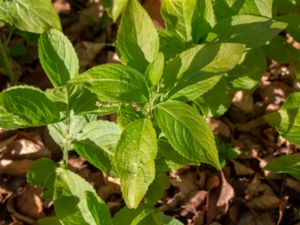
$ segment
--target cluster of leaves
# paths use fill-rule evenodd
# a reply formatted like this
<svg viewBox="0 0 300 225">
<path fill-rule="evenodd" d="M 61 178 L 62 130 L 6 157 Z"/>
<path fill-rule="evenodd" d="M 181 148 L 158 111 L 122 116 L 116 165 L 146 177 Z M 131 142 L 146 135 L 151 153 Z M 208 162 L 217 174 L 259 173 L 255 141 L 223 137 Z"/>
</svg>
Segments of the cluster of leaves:
<svg viewBox="0 0 300 225">
<path fill-rule="evenodd" d="M 45 2 L 26 0 L 0 0 L 0 19 L 21 30 L 41 34 L 38 43 L 39 59 L 44 70 L 54 87 L 45 91 L 29 86 L 17 86 L 4 90 L 0 95 L 0 126 L 7 129 L 13 129 L 47 125 L 52 137 L 62 148 L 64 155 L 64 163 L 59 168 L 50 160 L 42 159 L 35 162 L 28 174 L 28 182 L 35 185 L 41 185 L 45 188 L 44 197 L 54 200 L 56 217 L 42 219 L 41 224 L 181 224 L 179 221 L 164 215 L 151 206 L 159 200 L 168 186 L 166 172 L 186 165 L 206 163 L 220 170 L 222 164 L 214 136 L 202 116 L 218 116 L 225 113 L 231 102 L 232 92 L 239 90 L 251 91 L 258 82 L 265 69 L 267 56 L 272 58 L 273 54 L 269 47 L 275 45 L 278 34 L 286 28 L 291 29 L 292 25 L 286 20 L 274 20 L 273 15 L 278 15 L 273 0 L 264 1 L 218 0 L 164 0 L 160 9 L 167 29 L 157 29 L 148 15 L 137 0 L 129 0 L 125 3 L 116 43 L 116 47 L 123 64 L 102 64 L 80 74 L 77 56 L 68 38 L 63 35 L 58 17 L 49 0 Z M 74 150 L 97 168 L 112 176 L 120 177 L 122 194 L 127 207 L 119 211 L 112 219 L 104 203 L 89 184 L 77 175 L 65 169 L 69 150 Z M 97 116 L 110 114 L 117 111 L 118 125 L 112 122 L 97 120 Z M 291 102 L 281 110 L 291 110 L 293 115 L 299 111 L 293 108 L 297 103 Z M 279 127 L 286 132 L 286 122 Z M 279 115 L 291 115 L 284 112 Z M 294 137 L 292 132 L 289 136 Z"/>
</svg>

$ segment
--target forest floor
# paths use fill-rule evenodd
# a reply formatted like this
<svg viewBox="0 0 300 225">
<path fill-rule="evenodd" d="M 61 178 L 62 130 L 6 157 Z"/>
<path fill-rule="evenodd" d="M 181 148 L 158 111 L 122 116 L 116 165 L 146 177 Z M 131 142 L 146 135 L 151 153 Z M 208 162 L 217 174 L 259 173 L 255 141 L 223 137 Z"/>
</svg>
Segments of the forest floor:
<svg viewBox="0 0 300 225">
<path fill-rule="evenodd" d="M 255 91 L 251 94 L 244 92 L 235 93 L 232 103 L 226 114 L 218 118 L 210 118 L 206 120 L 215 133 L 221 140 L 239 150 L 241 154 L 235 159 L 228 162 L 221 173 L 208 166 L 189 166 L 169 174 L 171 186 L 165 193 L 163 198 L 156 204 L 157 208 L 189 225 L 202 225 L 206 224 L 217 225 L 300 225 L 300 182 L 285 174 L 274 174 L 262 169 L 269 160 L 277 156 L 299 152 L 300 148 L 289 143 L 280 137 L 277 132 L 264 121 L 263 117 L 266 113 L 278 110 L 287 96 L 300 87 L 292 75 L 294 65 L 282 65 L 270 61 L 267 69 Z M 0 225 L 12 225 L 37 224 L 38 219 L 53 213 L 53 203 L 42 201 L 40 188 L 29 186 L 26 182 L 26 172 L 34 160 L 43 157 L 48 157 L 59 163 L 62 156 L 59 148 L 50 137 L 46 127 L 39 127 L 13 131 L 6 131 L 0 128 Z M 64 32 L 71 40 L 79 56 L 81 71 L 93 66 L 109 62 L 120 62 L 111 44 L 116 39 L 117 25 L 106 25 L 103 7 L 95 1 L 71 1 L 75 4 L 70 4 L 62 0 L 55 0 L 55 7 L 60 13 Z M 69 168 L 83 177 L 92 184 L 99 194 L 107 203 L 112 213 L 124 206 L 118 180 L 107 176 L 90 165 L 82 158 L 71 152 L 69 163 Z M 25 54 L 14 58 L 15 72 L 21 75 L 20 82 L 37 86 L 42 89 L 51 88 L 50 83 L 39 64 L 36 45 L 27 45 Z M 159 1 L 148 0 L 143 2 L 145 7 L 157 25 L 163 24 L 159 14 Z M 0 90 L 10 86 L 9 79 L 0 73 Z M 19 46 L 25 44 L 24 39 L 13 35 L 11 45 Z M 115 121 L 115 115 L 104 118 Z"/>
</svg>

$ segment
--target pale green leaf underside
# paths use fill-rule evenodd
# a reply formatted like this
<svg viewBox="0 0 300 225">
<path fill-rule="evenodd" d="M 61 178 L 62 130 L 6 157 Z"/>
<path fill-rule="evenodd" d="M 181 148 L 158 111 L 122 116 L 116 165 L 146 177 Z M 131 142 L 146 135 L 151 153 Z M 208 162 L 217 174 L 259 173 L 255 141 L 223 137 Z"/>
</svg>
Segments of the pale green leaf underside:
<svg viewBox="0 0 300 225">
<path fill-rule="evenodd" d="M 92 92 L 98 95 L 102 101 L 111 101 L 120 102 L 124 101 L 135 102 L 143 102 L 141 103 L 148 102 L 149 94 L 145 79 L 142 74 L 135 70 L 129 67 L 124 65 L 112 64 L 107 64 L 103 65 L 97 66 L 81 74 L 71 82 L 75 84 L 84 86 Z"/>
<path fill-rule="evenodd" d="M 121 181 L 121 189 L 126 205 L 130 208 L 136 208 L 146 193 L 149 185 L 151 184 L 155 177 L 155 162 L 154 162 L 157 152 L 157 140 L 156 133 L 150 120 L 144 119 L 139 119 L 129 124 L 123 131 L 116 149 L 115 158 L 115 165 Z"/>
<path fill-rule="evenodd" d="M 97 195 L 97 194 L 91 185 L 78 175 L 70 171 L 60 168 L 56 169 L 56 177 L 54 189 L 54 201 L 55 211 L 57 216 L 62 223 L 66 225 L 79 225 L 77 224 L 86 225 L 105 225 L 108 223 L 99 222 L 98 218 L 94 215 L 94 210 L 91 210 L 92 208 L 91 202 L 87 202 L 93 197 L 93 201 L 97 201 L 92 204 L 96 204 L 102 209 L 103 221 L 110 223 L 110 217 L 108 209 L 105 204 Z"/>
<path fill-rule="evenodd" d="M 202 162 L 207 163 L 219 169 L 220 167 L 218 156 L 218 152 L 216 146 L 214 137 L 212 132 L 207 125 L 204 120 L 195 109 L 188 105 L 187 104 L 175 101 L 171 101 L 163 103 L 156 106 L 155 111 L 155 119 L 162 131 L 165 135 L 170 143 L 178 153 L 187 158 L 195 162 Z"/>
<path fill-rule="evenodd" d="M 53 5 L 52 6 L 52 1 L 48 0 L 4 0 L 0 2 L 0 19 L 16 27 L 21 30 L 36 33 L 42 33 L 48 29 L 52 27 L 61 30 L 61 26 L 59 17 Z"/>
<path fill-rule="evenodd" d="M 79 64 L 77 56 L 75 51 L 70 41 L 64 34 L 57 30 L 53 29 L 49 29 L 48 31 L 42 34 L 39 40 L 38 46 L 39 54 L 39 58 L 42 66 L 48 77 L 52 83 L 55 87 L 63 85 L 67 83 L 67 81 L 73 78 L 78 74 L 79 70 Z"/>
<path fill-rule="evenodd" d="M 277 129 L 279 133 L 282 137 L 286 139 L 290 142 L 297 145 L 300 145 L 300 113 L 299 109 L 300 103 L 300 93 L 296 91 L 296 93 L 291 94 L 278 112 L 274 112 L 266 115 L 264 117 L 269 124 Z"/>
<path fill-rule="evenodd" d="M 277 22 L 271 19 L 265 17 L 250 15 L 239 15 L 223 20 L 214 27 L 208 36 L 207 41 L 217 41 L 228 42 L 241 43 L 246 45 L 247 47 L 252 48 L 258 47 L 264 45 L 268 41 L 275 37 L 281 31 L 286 28 L 287 24 L 282 22 Z"/>
<path fill-rule="evenodd" d="M 269 170 L 273 172 L 280 173 L 287 173 L 293 176 L 299 180 L 300 180 L 300 153 L 294 153 L 296 154 L 292 154 L 288 155 L 279 157 L 274 159 L 270 161 L 264 169 Z"/>
<path fill-rule="evenodd" d="M 150 63 L 155 59 L 159 52 L 159 39 L 158 34 L 150 17 L 137 0 L 129 0 L 125 9 L 123 13 L 119 29 L 116 43 L 117 45 L 118 52 L 123 63 L 134 68 L 143 73 L 149 63 Z"/>
<path fill-rule="evenodd" d="M 41 126 L 56 122 L 60 120 L 59 112 L 54 102 L 50 101 L 47 97 L 44 92 L 37 88 L 30 86 L 17 86 L 4 90 L 0 95 L 0 122 L 0 126 L 7 129 L 22 128 L 32 126 Z M 11 124 L 8 123 L 9 115 L 12 115 L 11 120 Z"/>
</svg>

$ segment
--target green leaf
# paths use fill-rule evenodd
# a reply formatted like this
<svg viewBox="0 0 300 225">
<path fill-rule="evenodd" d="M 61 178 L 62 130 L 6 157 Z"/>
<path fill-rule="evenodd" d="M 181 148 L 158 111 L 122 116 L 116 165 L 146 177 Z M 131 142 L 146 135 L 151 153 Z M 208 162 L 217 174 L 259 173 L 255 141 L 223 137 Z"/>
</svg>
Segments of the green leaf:
<svg viewBox="0 0 300 225">
<path fill-rule="evenodd" d="M 51 199 L 53 196 L 53 187 L 55 179 L 56 173 L 55 175 L 56 164 L 51 160 L 46 158 L 42 158 L 35 161 L 31 166 L 27 173 L 27 182 L 32 185 L 39 185 L 43 187 L 44 188 L 43 195 L 44 198 Z"/>
<path fill-rule="evenodd" d="M 192 39 L 192 23 L 196 7 L 196 0 L 163 0 L 161 6 L 161 14 L 165 22 L 165 23 L 167 30 L 176 32 L 177 35 L 184 40 L 188 42 L 193 40 Z"/>
<path fill-rule="evenodd" d="M 118 112 L 117 121 L 118 123 L 121 128 L 125 128 L 128 124 L 134 121 L 139 119 L 144 118 L 144 116 L 141 110 L 141 109 L 138 108 L 131 105 L 128 105 L 122 104 L 119 109 Z"/>
<path fill-rule="evenodd" d="M 101 2 L 109 12 L 113 20 L 113 22 L 116 22 L 119 17 L 122 13 L 125 7 L 128 0 L 105 0 Z"/>
<path fill-rule="evenodd" d="M 269 124 L 277 129 L 277 130 L 281 136 L 290 142 L 297 145 L 300 145 L 300 114 L 299 110 L 300 100 L 300 94 L 299 92 L 295 92 L 288 97 L 278 112 L 274 112 L 266 115 L 264 117 Z"/>
<path fill-rule="evenodd" d="M 134 68 L 143 73 L 150 62 L 151 64 L 157 56 L 159 52 L 159 39 L 158 34 L 150 17 L 149 16 L 137 0 L 129 0 L 127 4 L 123 13 L 119 29 L 116 43 L 117 45 L 118 52 L 123 63 Z"/>
<path fill-rule="evenodd" d="M 153 86 L 157 85 L 161 78 L 163 74 L 165 60 L 164 59 L 164 55 L 161 53 L 159 53 L 159 54 L 155 60 L 150 64 L 148 66 L 146 70 L 146 74 L 145 74 L 147 82 L 148 82 L 149 86 Z"/>
<path fill-rule="evenodd" d="M 37 88 L 30 86 L 17 86 L 4 90 L 0 95 L 0 103 L 1 107 L 0 110 L 4 112 L 4 114 L 0 116 L 0 121 L 2 120 L 5 122 L 0 126 L 5 125 L 2 127 L 10 129 L 14 127 L 18 127 L 19 124 L 21 128 L 32 126 L 41 126 L 56 122 L 60 120 L 59 112 L 54 102 L 50 101 L 47 97 L 44 92 Z M 7 123 L 7 117 L 9 114 L 13 114 L 13 126 L 4 127 Z"/>
<path fill-rule="evenodd" d="M 135 70 L 127 66 L 115 64 L 107 64 L 103 65 L 97 66 L 81 74 L 71 82 L 78 85 L 82 85 L 89 89 L 92 92 L 98 95 L 102 101 L 113 101 L 118 102 L 122 101 L 127 102 L 139 102 L 143 103 L 148 102 L 149 94 L 145 79 L 142 74 Z"/>
<path fill-rule="evenodd" d="M 106 121 L 99 120 L 88 123 L 77 137 L 75 141 L 72 143 L 74 147 L 76 152 L 97 168 L 106 172 L 106 173 L 110 173 L 112 169 L 112 161 L 114 156 L 117 143 L 120 138 L 121 132 L 118 126 L 114 123 Z"/>
<path fill-rule="evenodd" d="M 36 33 L 42 33 L 51 27 L 61 30 L 61 26 L 58 14 L 52 4 L 52 1 L 48 0 L 2 0 L 0 3 L 0 20 L 6 21 L 11 25 L 16 27 L 21 30 Z"/>
<path fill-rule="evenodd" d="M 300 153 L 296 153 L 288 155 L 284 156 L 281 156 L 272 160 L 268 163 L 266 167 L 264 167 L 265 170 L 269 170 L 276 173 L 287 173 L 291 175 L 297 179 L 300 180 Z"/>
<path fill-rule="evenodd" d="M 82 178 L 76 174 L 70 171 L 60 168 L 56 170 L 55 190 L 54 195 L 54 206 L 56 214 L 59 219 L 63 224 L 74 225 L 99 225 L 99 218 L 94 215 L 95 211 L 91 209 L 97 204 L 99 208 L 101 208 L 102 214 L 101 212 L 102 217 L 100 225 L 110 224 L 110 218 L 109 211 L 105 204 L 97 195 L 95 191 L 91 185 Z M 94 201 L 91 203 L 91 199 Z M 89 194 L 85 193 L 89 192 Z"/>
<path fill-rule="evenodd" d="M 55 217 L 45 217 L 43 218 L 39 220 L 38 219 L 38 224 L 41 225 L 51 225 L 49 224 L 54 225 L 62 225 L 59 220 Z"/>
<path fill-rule="evenodd" d="M 265 17 L 250 15 L 239 15 L 220 21 L 222 22 L 217 23 L 208 36 L 207 39 L 208 42 L 213 41 L 240 43 L 245 44 L 247 47 L 252 48 L 258 47 L 264 45 L 268 41 L 275 37 L 281 31 L 286 28 L 287 24 L 282 22 L 277 22 L 271 19 Z"/>
<path fill-rule="evenodd" d="M 52 83 L 55 87 L 64 85 L 68 81 L 73 78 L 78 74 L 79 70 L 79 63 L 77 55 L 71 43 L 67 37 L 61 32 L 57 30 L 53 29 L 49 29 L 48 31 L 42 34 L 39 40 L 38 46 L 39 54 L 39 58 L 42 66 L 48 77 Z"/>
<path fill-rule="evenodd" d="M 7 112 L 5 108 L 1 106 L 0 107 L 0 127 L 4 128 L 8 130 L 14 130 L 20 128 L 25 128 L 31 126 L 31 124 L 16 115 L 15 115 L 12 113 Z"/>
<path fill-rule="evenodd" d="M 169 101 L 157 105 L 155 109 L 155 119 L 162 131 L 166 136 L 170 143 L 178 153 L 187 158 L 195 162 L 202 162 L 207 163 L 213 166 L 218 169 L 220 169 L 218 154 L 213 134 L 204 120 L 194 108 L 184 103 L 179 102 L 175 101 Z"/>
<path fill-rule="evenodd" d="M 143 222 L 143 220 L 154 212 L 155 212 L 155 208 L 151 206 L 145 205 L 141 205 L 136 209 L 132 209 L 126 208 L 128 207 L 123 208 L 116 213 L 113 219 L 113 224 L 116 225 L 124 224 L 129 225 L 139 225 L 142 220 Z"/>
<path fill-rule="evenodd" d="M 277 36 L 267 44 L 264 48 L 266 55 L 269 59 L 272 59 L 276 61 L 281 64 L 285 64 L 294 61 L 298 61 L 296 60 L 300 59 L 300 54 L 299 50 L 298 50 L 291 45 L 292 44 L 287 43 L 285 39 L 279 36 Z"/>
<path fill-rule="evenodd" d="M 284 22 L 288 24 L 287 28 L 287 32 L 296 40 L 299 42 L 300 42 L 300 15 L 285 15 L 275 18 L 279 21 L 280 21 Z M 298 5 L 300 6 L 300 4 Z M 298 8 L 300 9 L 300 7 Z"/>
<path fill-rule="evenodd" d="M 69 118 L 57 123 L 48 125 L 49 132 L 51 136 L 56 143 L 61 146 L 61 148 L 67 150 L 65 151 L 74 149 L 73 148 L 72 141 L 75 140 L 83 128 L 91 121 L 96 120 L 95 116 L 80 116 L 74 115 L 72 114 Z"/>
<path fill-rule="evenodd" d="M 149 204 L 153 205 L 163 197 L 165 191 L 170 185 L 169 177 L 165 174 L 157 174 L 153 183 L 149 186 L 148 191 L 145 196 L 146 203 Z"/>
<path fill-rule="evenodd" d="M 149 186 L 155 178 L 155 165 L 154 160 L 157 153 L 157 140 L 156 133 L 150 120 L 144 119 L 139 119 L 129 124 L 124 130 L 116 148 L 115 159 L 116 168 L 120 178 L 121 184 L 121 188 L 126 205 L 130 208 L 137 208 L 137 207 L 147 191 Z"/>
<path fill-rule="evenodd" d="M 195 103 L 201 113 L 202 114 L 210 117 L 215 116 L 217 117 L 222 115 L 226 112 L 230 105 L 232 100 L 232 96 L 229 91 L 227 78 L 226 77 L 222 77 L 222 79 L 210 90 L 203 95 L 196 99 L 194 103 Z"/>
<path fill-rule="evenodd" d="M 152 214 L 143 220 L 139 225 L 173 225 L 183 225 L 183 223 L 182 223 L 178 220 L 169 216 L 165 215 L 161 212 L 156 211 L 156 212 Z"/>
<path fill-rule="evenodd" d="M 167 172 L 176 170 L 181 168 L 187 165 L 199 165 L 199 163 L 196 163 L 184 157 L 175 150 L 174 149 L 168 142 L 165 137 L 161 137 L 158 142 L 159 153 L 156 159 L 156 171 L 157 173 L 162 172 Z"/>
<path fill-rule="evenodd" d="M 84 193 L 87 201 L 88 208 L 92 215 L 97 225 L 111 225 L 112 223 L 110 213 L 108 208 L 105 204 L 95 193 L 88 191 Z"/>
<path fill-rule="evenodd" d="M 239 90 L 243 89 L 244 90 L 252 90 L 258 83 L 261 79 L 262 76 L 265 72 L 267 66 L 267 62 L 265 54 L 262 48 L 256 48 L 248 51 L 243 62 L 235 67 L 235 68 L 228 73 L 228 77 L 227 78 L 229 83 L 231 84 L 232 88 Z"/>
<path fill-rule="evenodd" d="M 276 0 L 277 6 L 277 13 L 284 14 L 292 13 L 295 14 L 299 13 L 300 7 L 300 1 L 298 0 Z"/>
<path fill-rule="evenodd" d="M 226 0 L 226 1 L 232 10 L 236 12 L 238 14 L 243 15 L 243 14 L 264 16 L 267 17 L 272 18 L 273 8 L 274 4 L 274 0 L 263 0 L 265 1 L 257 0 Z"/>
<path fill-rule="evenodd" d="M 229 43 L 208 43 L 210 44 L 205 44 L 194 47 L 185 51 L 173 59 L 169 61 L 165 68 L 164 75 L 164 81 L 167 86 L 173 87 L 175 81 L 180 79 L 185 76 L 201 71 L 216 74 L 221 74 L 227 72 L 235 67 L 239 63 L 243 60 L 243 56 L 245 52 L 245 46 L 241 44 Z"/>
</svg>

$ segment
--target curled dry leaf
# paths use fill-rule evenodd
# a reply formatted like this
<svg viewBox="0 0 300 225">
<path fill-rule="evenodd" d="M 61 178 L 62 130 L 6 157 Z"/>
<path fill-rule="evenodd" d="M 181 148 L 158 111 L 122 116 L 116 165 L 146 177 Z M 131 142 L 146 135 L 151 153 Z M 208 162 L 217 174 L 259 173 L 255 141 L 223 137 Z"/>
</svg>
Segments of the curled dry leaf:
<svg viewBox="0 0 300 225">
<path fill-rule="evenodd" d="M 202 205 L 206 205 L 206 201 L 205 201 L 208 194 L 208 192 L 206 191 L 197 191 L 191 194 L 190 200 L 189 198 L 185 203 L 184 203 L 182 207 L 183 209 L 180 213 L 181 216 L 186 216 L 190 213 L 195 214 L 197 214 L 197 210 L 198 211 L 200 206 Z"/>
</svg>

